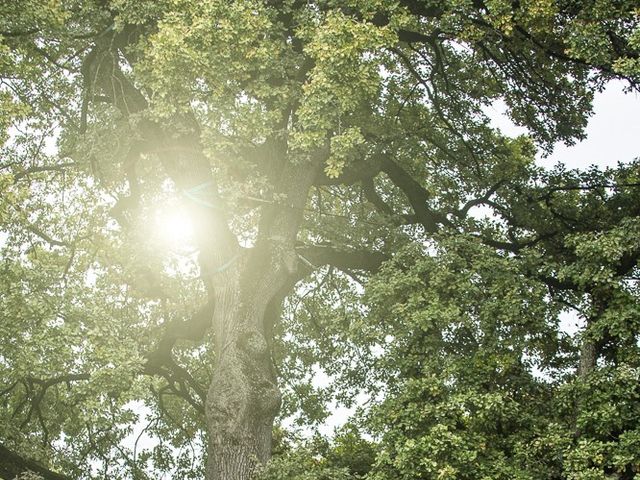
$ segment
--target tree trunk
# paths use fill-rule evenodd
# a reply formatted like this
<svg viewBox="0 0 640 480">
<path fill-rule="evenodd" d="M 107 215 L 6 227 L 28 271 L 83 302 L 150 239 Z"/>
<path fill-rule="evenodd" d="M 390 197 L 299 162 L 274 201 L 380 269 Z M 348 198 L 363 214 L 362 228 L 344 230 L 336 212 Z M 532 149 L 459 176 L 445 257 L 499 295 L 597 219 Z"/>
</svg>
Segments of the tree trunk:
<svg viewBox="0 0 640 480">
<path fill-rule="evenodd" d="M 263 275 L 239 265 L 214 279 L 216 286 L 216 309 L 214 315 L 216 362 L 206 401 L 206 412 L 209 434 L 207 480 L 248 480 L 259 465 L 266 463 L 270 459 L 273 423 L 282 402 L 271 355 L 271 333 L 265 322 L 266 309 L 278 283 L 278 271 Z"/>
<path fill-rule="evenodd" d="M 609 299 L 610 293 L 603 289 L 594 289 L 590 292 L 591 300 L 591 311 L 586 320 L 585 330 L 580 348 L 579 364 L 577 370 L 577 377 L 582 382 L 586 382 L 591 373 L 595 370 L 600 353 L 600 347 L 597 341 L 585 334 L 600 320 L 606 309 Z M 577 420 L 583 407 L 583 403 L 581 398 L 575 398 L 575 409 L 576 423 L 574 435 L 578 439 L 583 433 L 577 425 Z"/>
<path fill-rule="evenodd" d="M 246 333 L 244 340 L 239 338 L 235 341 L 236 345 L 229 346 L 217 363 L 207 399 L 207 416 L 210 438 L 209 442 L 207 476 L 207 480 L 247 480 L 258 465 L 263 464 L 270 458 L 272 430 L 274 419 L 278 412 L 280 404 L 280 394 L 268 358 L 263 340 L 251 333 Z"/>
<path fill-rule="evenodd" d="M 603 341 L 597 342 L 587 336 L 586 338 L 583 338 L 581 346 L 578 370 L 578 377 L 584 380 L 596 367 L 598 358 L 600 354 L 598 343 Z M 611 297 L 611 292 L 604 288 L 595 288 L 590 292 L 591 300 L 591 312 L 586 320 L 585 331 L 586 332 L 601 319 L 606 310 Z"/>
<path fill-rule="evenodd" d="M 595 369 L 597 361 L 597 351 L 595 343 L 592 340 L 586 339 L 582 341 L 580 353 L 580 357 L 578 371 L 578 377 L 582 379 L 586 379 L 591 372 Z"/>
</svg>

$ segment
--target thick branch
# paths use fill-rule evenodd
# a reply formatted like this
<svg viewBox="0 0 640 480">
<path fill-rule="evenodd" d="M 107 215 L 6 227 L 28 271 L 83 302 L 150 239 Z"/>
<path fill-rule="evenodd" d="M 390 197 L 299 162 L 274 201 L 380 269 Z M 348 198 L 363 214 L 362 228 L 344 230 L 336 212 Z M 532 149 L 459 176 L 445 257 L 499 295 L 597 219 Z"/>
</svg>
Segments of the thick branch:
<svg viewBox="0 0 640 480">
<path fill-rule="evenodd" d="M 395 214 L 391 206 L 388 205 L 380 196 L 377 192 L 372 178 L 362 181 L 362 189 L 364 194 L 366 198 L 375 208 L 379 212 L 389 216 L 394 216 Z"/>
<path fill-rule="evenodd" d="M 26 224 L 26 228 L 31 232 L 40 238 L 48 243 L 52 246 L 67 247 L 71 245 L 69 242 L 59 240 L 52 237 L 32 224 Z"/>
<path fill-rule="evenodd" d="M 419 223 L 422 224 L 426 232 L 431 233 L 436 233 L 439 229 L 439 224 L 448 224 L 450 223 L 445 216 L 431 209 L 427 203 L 430 198 L 429 192 L 425 189 L 407 172 L 387 156 L 382 165 L 382 169 L 388 176 L 391 180 L 406 196 L 413 209 Z"/>
<path fill-rule="evenodd" d="M 462 218 L 466 217 L 470 209 L 476 206 L 487 204 L 491 197 L 504 182 L 500 181 L 489 189 L 483 196 L 470 200 L 462 206 L 462 208 L 456 212 L 456 215 Z"/>
<path fill-rule="evenodd" d="M 304 208 L 308 198 L 309 191 L 329 155 L 329 146 L 328 142 L 313 152 L 308 160 L 295 162 L 291 161 L 286 162 L 275 190 L 277 194 L 282 195 L 285 200 L 266 207 L 261 216 L 257 245 L 278 241 L 285 248 L 293 248 L 304 213 Z"/>
<path fill-rule="evenodd" d="M 155 349 L 145 355 L 147 360 L 143 368 L 143 373 L 153 375 L 160 375 L 166 378 L 170 385 L 176 382 L 184 388 L 174 392 L 186 400 L 200 412 L 204 411 L 202 404 L 206 395 L 204 390 L 186 369 L 177 364 L 172 355 L 172 349 L 177 340 L 182 339 L 196 341 L 201 339 L 211 324 L 215 307 L 212 299 L 187 321 L 176 320 L 169 323 Z M 185 382 L 200 398 L 201 402 L 194 400 L 186 389 Z"/>
<path fill-rule="evenodd" d="M 121 70 L 118 60 L 118 51 L 113 49 L 113 38 L 108 38 L 98 39 L 95 47 L 85 57 L 82 70 L 84 75 L 86 94 L 90 97 L 95 90 L 94 86 L 100 87 L 105 96 L 109 98 L 111 103 L 126 116 L 140 112 L 146 109 L 148 105 L 146 98 L 133 84 Z"/>
<path fill-rule="evenodd" d="M 161 338 L 157 344 L 155 349 L 145 355 L 147 359 L 147 364 L 161 364 L 170 358 L 171 351 L 177 340 L 190 340 L 195 341 L 200 340 L 211 325 L 214 311 L 214 302 L 211 300 L 189 319 L 185 321 L 179 319 L 169 322 Z"/>
<path fill-rule="evenodd" d="M 10 479 L 12 479 L 24 472 L 30 471 L 35 473 L 47 480 L 71 480 L 71 478 L 48 469 L 44 467 L 34 460 L 28 459 L 8 449 L 4 445 L 0 444 L 0 477 Z"/>
<path fill-rule="evenodd" d="M 23 178 L 36 173 L 54 171 L 58 172 L 63 171 L 67 168 L 80 166 L 75 162 L 67 162 L 56 165 L 52 165 L 32 167 L 16 173 L 12 176 L 15 184 Z"/>
<path fill-rule="evenodd" d="M 372 272 L 378 271 L 383 263 L 390 258 L 388 255 L 378 252 L 366 250 L 346 249 L 339 249 L 329 246 L 311 245 L 313 246 L 301 246 L 296 248 L 296 252 L 305 260 L 309 263 L 308 268 L 317 267 L 323 265 L 330 265 L 343 270 L 366 270 Z"/>
</svg>

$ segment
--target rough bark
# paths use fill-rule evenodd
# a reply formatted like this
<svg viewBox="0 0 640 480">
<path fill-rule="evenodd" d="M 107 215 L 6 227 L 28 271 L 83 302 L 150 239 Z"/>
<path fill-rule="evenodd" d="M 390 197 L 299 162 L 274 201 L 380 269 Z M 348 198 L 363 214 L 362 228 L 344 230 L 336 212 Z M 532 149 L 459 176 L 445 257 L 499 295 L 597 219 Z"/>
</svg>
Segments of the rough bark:
<svg viewBox="0 0 640 480">
<path fill-rule="evenodd" d="M 278 285 L 282 284 L 285 277 L 278 268 L 269 269 L 273 256 L 263 251 L 264 258 L 257 258 L 258 251 L 244 258 L 238 258 L 228 269 L 213 276 L 216 305 L 213 320 L 215 332 L 215 348 L 217 356 L 206 402 L 206 414 L 209 433 L 207 480 L 247 480 L 259 464 L 264 464 L 270 457 L 273 422 L 280 408 L 281 398 L 272 361 L 266 321 L 267 309 Z"/>
<path fill-rule="evenodd" d="M 586 382 L 590 375 L 596 368 L 598 359 L 601 353 L 599 343 L 585 334 L 580 347 L 579 363 L 577 370 L 578 379 L 582 382 Z M 588 332 L 600 319 L 606 310 L 609 299 L 610 292 L 605 289 L 593 288 L 590 293 L 592 305 L 591 308 L 591 313 L 586 320 L 585 332 Z M 576 423 L 574 435 L 577 438 L 583 434 L 582 430 L 577 424 L 577 419 L 583 409 L 583 403 L 581 398 L 577 398 L 575 402 L 576 414 Z"/>
<path fill-rule="evenodd" d="M 580 357 L 578 370 L 578 374 L 579 378 L 584 379 L 588 376 L 591 371 L 593 371 L 596 365 L 597 357 L 597 352 L 595 343 L 592 341 L 587 339 L 582 342 L 580 353 Z"/>
<path fill-rule="evenodd" d="M 214 269 L 211 278 L 211 291 L 215 298 L 215 309 L 213 317 L 216 359 L 212 381 L 207 395 L 206 412 L 209 440 L 207 471 L 207 480 L 248 480 L 259 465 L 267 462 L 270 458 L 273 423 L 281 405 L 281 397 L 271 356 L 273 309 L 282 300 L 284 292 L 299 271 L 299 259 L 294 247 L 308 191 L 327 153 L 323 151 L 310 161 L 296 165 L 288 164 L 282 173 L 280 184 L 275 189 L 287 198 L 284 203 L 274 203 L 263 209 L 256 246 L 247 250 L 239 248 L 223 268 Z"/>
<path fill-rule="evenodd" d="M 207 478 L 213 480 L 245 480 L 250 477 L 257 465 L 266 463 L 270 457 L 273 422 L 280 406 L 280 394 L 270 362 L 266 341 L 260 333 L 246 330 L 231 341 L 225 351 L 219 356 L 207 399 L 206 410 L 210 435 L 208 455 Z"/>
<path fill-rule="evenodd" d="M 579 364 L 577 373 L 579 377 L 584 380 L 595 368 L 601 352 L 597 341 L 587 335 L 586 334 L 582 341 L 580 352 Z M 585 332 L 589 331 L 596 323 L 600 321 L 606 310 L 611 297 L 611 292 L 605 288 L 593 288 L 590 293 L 591 301 L 591 313 L 586 320 Z"/>
</svg>

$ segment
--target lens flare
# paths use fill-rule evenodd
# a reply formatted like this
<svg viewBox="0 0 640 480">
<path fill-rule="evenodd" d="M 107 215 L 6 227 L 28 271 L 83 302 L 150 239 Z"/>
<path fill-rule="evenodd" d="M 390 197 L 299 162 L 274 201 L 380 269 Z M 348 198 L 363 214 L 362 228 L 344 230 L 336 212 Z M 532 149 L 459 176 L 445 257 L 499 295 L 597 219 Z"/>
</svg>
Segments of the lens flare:
<svg viewBox="0 0 640 480">
<path fill-rule="evenodd" d="M 176 208 L 169 208 L 165 209 L 157 209 L 155 217 L 155 230 L 157 235 L 162 242 L 173 248 L 187 248 L 192 245 L 194 229 L 192 220 L 190 216 L 186 211 Z"/>
</svg>

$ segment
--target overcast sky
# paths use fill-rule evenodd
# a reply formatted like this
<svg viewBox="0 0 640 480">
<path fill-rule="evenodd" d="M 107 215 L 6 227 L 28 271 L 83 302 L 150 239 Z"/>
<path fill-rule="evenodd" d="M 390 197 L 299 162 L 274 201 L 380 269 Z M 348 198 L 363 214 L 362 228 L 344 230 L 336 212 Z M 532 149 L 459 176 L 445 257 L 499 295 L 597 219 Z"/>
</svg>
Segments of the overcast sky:
<svg viewBox="0 0 640 480">
<path fill-rule="evenodd" d="M 559 163 L 563 163 L 569 168 L 587 169 L 591 165 L 602 167 L 616 166 L 619 161 L 628 162 L 640 155 L 640 95 L 636 93 L 624 93 L 624 83 L 620 81 L 611 82 L 604 91 L 595 95 L 594 102 L 594 113 L 591 117 L 586 132 L 587 138 L 574 146 L 568 147 L 562 144 L 557 144 L 551 157 L 543 158 L 539 157 L 538 164 L 545 167 L 551 167 Z M 513 136 L 526 133 L 526 129 L 515 126 L 504 114 L 504 103 L 499 103 L 487 111 L 495 125 L 506 134 Z"/>
</svg>

